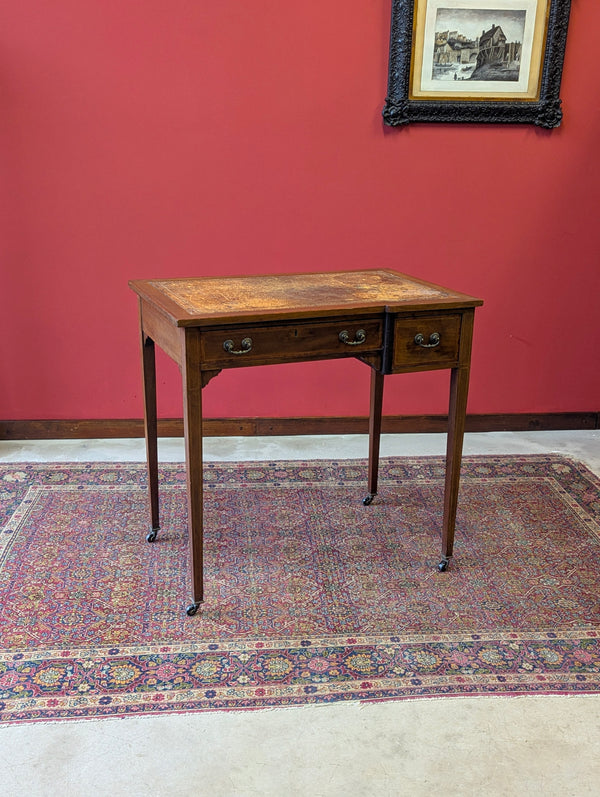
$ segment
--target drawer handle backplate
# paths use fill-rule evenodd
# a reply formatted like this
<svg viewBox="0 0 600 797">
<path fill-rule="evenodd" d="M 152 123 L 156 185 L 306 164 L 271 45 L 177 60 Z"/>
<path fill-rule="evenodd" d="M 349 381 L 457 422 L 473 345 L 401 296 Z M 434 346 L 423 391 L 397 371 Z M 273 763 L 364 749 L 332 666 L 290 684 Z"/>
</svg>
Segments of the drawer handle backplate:
<svg viewBox="0 0 600 797">
<path fill-rule="evenodd" d="M 344 330 L 339 333 L 339 340 L 346 345 L 353 346 L 360 345 L 366 341 L 366 332 L 362 329 L 358 329 L 355 334 L 355 339 L 350 341 L 350 336 L 348 331 Z"/>
<path fill-rule="evenodd" d="M 252 347 L 252 340 L 249 336 L 241 340 L 241 349 L 234 349 L 234 342 L 230 339 L 226 340 L 223 344 L 223 349 L 228 353 L 236 355 L 242 355 L 247 353 L 251 351 Z"/>
<path fill-rule="evenodd" d="M 429 337 L 429 343 L 425 343 L 425 338 L 423 334 L 419 333 L 414 337 L 414 343 L 423 348 L 433 348 L 439 345 L 441 340 L 439 332 L 432 332 Z"/>
</svg>

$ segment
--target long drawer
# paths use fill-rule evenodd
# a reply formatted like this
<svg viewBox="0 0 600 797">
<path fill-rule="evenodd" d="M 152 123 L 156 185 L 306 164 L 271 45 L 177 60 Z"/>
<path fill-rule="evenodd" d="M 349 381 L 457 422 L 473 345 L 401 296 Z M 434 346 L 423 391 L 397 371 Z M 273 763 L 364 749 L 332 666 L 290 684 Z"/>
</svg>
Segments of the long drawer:
<svg viewBox="0 0 600 797">
<path fill-rule="evenodd" d="M 290 322 L 270 326 L 252 325 L 211 329 L 201 332 L 202 368 L 222 368 L 349 356 L 358 356 L 379 351 L 383 344 L 383 322 L 381 318 L 347 319 L 341 316 L 339 320 L 323 322 Z"/>
</svg>

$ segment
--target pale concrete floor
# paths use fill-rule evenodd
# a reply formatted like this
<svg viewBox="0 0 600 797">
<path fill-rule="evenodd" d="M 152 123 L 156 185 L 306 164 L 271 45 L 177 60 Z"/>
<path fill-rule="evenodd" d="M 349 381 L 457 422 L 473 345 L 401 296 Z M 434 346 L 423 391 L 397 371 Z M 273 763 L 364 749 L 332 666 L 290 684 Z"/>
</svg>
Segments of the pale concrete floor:
<svg viewBox="0 0 600 797">
<path fill-rule="evenodd" d="M 356 703 L 247 712 L 213 713 L 0 727 L 0 794 L 9 797 L 115 795 L 184 797 L 188 795 L 342 797 L 454 795 L 469 796 L 555 795 L 575 797 L 600 794 L 600 695 L 580 697 L 451 698 L 364 704 Z M 347 458 L 366 456 L 366 439 L 361 436 L 207 439 L 205 457 L 213 460 Z M 561 453 L 579 460 L 600 475 L 600 432 L 519 433 L 467 434 L 464 453 Z M 0 461 L 144 460 L 142 440 L 0 442 Z M 382 456 L 444 453 L 444 435 L 385 435 L 382 441 Z M 159 449 L 162 460 L 182 460 L 181 440 L 163 440 Z"/>
</svg>

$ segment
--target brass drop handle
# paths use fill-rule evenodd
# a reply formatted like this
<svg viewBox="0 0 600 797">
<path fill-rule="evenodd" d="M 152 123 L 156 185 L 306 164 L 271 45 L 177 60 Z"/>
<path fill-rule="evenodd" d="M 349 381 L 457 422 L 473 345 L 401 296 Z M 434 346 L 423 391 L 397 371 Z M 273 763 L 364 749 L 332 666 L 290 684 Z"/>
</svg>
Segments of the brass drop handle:
<svg viewBox="0 0 600 797">
<path fill-rule="evenodd" d="M 344 330 L 339 333 L 339 340 L 346 345 L 353 346 L 360 345 L 366 341 L 366 332 L 362 329 L 358 329 L 355 334 L 355 339 L 350 341 L 350 336 L 348 331 Z"/>
<path fill-rule="evenodd" d="M 234 342 L 230 339 L 226 340 L 223 344 L 223 349 L 228 353 L 236 355 L 242 355 L 247 353 L 251 351 L 252 347 L 252 340 L 249 336 L 241 340 L 241 349 L 234 349 Z"/>
<path fill-rule="evenodd" d="M 429 343 L 424 343 L 425 339 L 422 333 L 418 333 L 414 339 L 414 343 L 423 348 L 433 348 L 439 345 L 440 341 L 441 341 L 440 334 L 436 332 L 430 334 L 429 339 Z"/>
</svg>

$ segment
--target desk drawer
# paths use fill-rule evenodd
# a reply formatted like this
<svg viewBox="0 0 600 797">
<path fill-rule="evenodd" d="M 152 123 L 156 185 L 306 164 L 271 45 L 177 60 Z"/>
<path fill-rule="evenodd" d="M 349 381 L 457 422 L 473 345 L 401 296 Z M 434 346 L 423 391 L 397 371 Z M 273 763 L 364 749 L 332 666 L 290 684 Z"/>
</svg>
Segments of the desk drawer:
<svg viewBox="0 0 600 797">
<path fill-rule="evenodd" d="M 382 346 L 382 319 L 346 319 L 342 317 L 334 322 L 285 323 L 273 326 L 248 325 L 203 331 L 201 337 L 203 367 L 231 367 L 349 356 L 357 356 L 378 351 Z"/>
<path fill-rule="evenodd" d="M 397 318 L 394 327 L 394 345 L 392 370 L 407 370 L 412 367 L 427 369 L 449 367 L 458 362 L 461 321 L 461 315 L 443 315 L 439 314 Z"/>
</svg>

